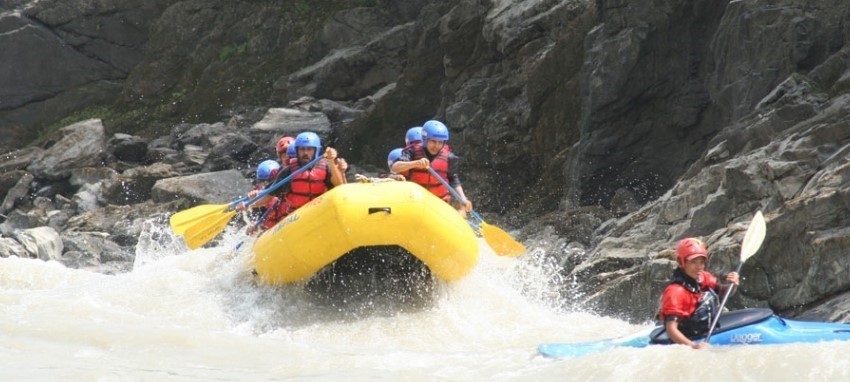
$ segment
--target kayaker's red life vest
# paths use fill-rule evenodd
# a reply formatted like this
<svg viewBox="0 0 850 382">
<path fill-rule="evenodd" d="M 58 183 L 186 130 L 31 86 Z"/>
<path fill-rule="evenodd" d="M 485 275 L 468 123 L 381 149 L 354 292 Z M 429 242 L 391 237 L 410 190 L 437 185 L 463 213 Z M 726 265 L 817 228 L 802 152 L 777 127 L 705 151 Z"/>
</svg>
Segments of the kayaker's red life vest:
<svg viewBox="0 0 850 382">
<path fill-rule="evenodd" d="M 717 314 L 717 296 L 714 291 L 718 284 L 718 279 L 710 273 L 705 271 L 700 272 L 697 280 L 687 277 L 681 269 L 677 269 L 672 279 L 663 292 L 660 312 L 659 316 L 662 322 L 666 322 L 667 317 L 674 316 L 679 318 L 679 329 L 686 337 L 693 339 L 702 337 L 707 331 L 713 316 Z"/>
<path fill-rule="evenodd" d="M 408 174 L 403 174 L 408 180 L 416 183 L 424 187 L 434 194 L 447 202 L 451 202 L 451 196 L 448 189 L 426 169 L 415 168 L 408 171 Z M 430 167 L 445 180 L 448 175 L 450 147 L 446 144 L 430 162 Z M 413 157 L 410 161 L 415 161 L 426 157 L 425 149 L 423 145 L 412 144 Z"/>
<path fill-rule="evenodd" d="M 302 206 L 318 196 L 326 192 L 328 189 L 326 181 L 329 171 L 327 159 L 321 158 L 313 167 L 302 172 L 296 176 L 291 180 L 290 189 L 285 196 L 290 212 Z M 293 173 L 302 167 L 297 161 L 289 165 L 290 173 Z"/>
</svg>

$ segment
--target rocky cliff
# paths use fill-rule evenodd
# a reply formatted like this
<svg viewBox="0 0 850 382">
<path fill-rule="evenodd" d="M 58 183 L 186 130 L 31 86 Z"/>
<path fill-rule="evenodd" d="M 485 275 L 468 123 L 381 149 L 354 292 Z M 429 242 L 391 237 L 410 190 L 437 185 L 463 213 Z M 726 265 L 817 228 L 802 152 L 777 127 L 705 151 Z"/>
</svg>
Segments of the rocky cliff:
<svg viewBox="0 0 850 382">
<path fill-rule="evenodd" d="M 674 266 L 670 248 L 684 235 L 707 239 L 715 273 L 733 269 L 745 226 L 757 208 L 766 213 L 769 234 L 761 251 L 744 266 L 742 290 L 731 300 L 731 306 L 769 306 L 785 313 L 837 320 L 848 318 L 848 187 L 844 176 L 848 146 L 850 3 L 841 0 L 661 1 L 635 0 L 285 1 L 154 1 L 140 5 L 123 1 L 45 0 L 9 3 L 0 12 L 0 59 L 0 126 L 6 137 L 0 145 L 10 150 L 40 135 L 39 146 L 9 154 L 0 165 L 0 194 L 6 193 L 4 239 L 10 246 L 27 240 L 15 234 L 50 225 L 64 241 L 70 231 L 104 232 L 130 256 L 141 229 L 108 223 L 109 214 L 162 215 L 198 200 L 202 193 L 154 188 L 157 180 L 230 169 L 230 182 L 238 182 L 257 161 L 271 155 L 274 138 L 306 128 L 315 129 L 358 167 L 380 166 L 389 150 L 402 144 L 404 130 L 434 117 L 450 125 L 452 148 L 463 157 L 463 182 L 473 202 L 501 225 L 520 228 L 519 235 L 533 251 L 523 261 L 548 261 L 563 269 L 552 282 L 561 285 L 568 303 L 641 321 L 652 318 L 659 293 Z M 97 140 L 70 163 L 55 146 L 77 134 Z M 76 220 L 79 213 L 103 216 L 98 226 Z M 94 116 L 104 123 L 89 121 L 53 133 L 55 129 Z M 91 159 L 107 165 L 93 172 Z M 102 134 L 74 133 L 100 127 Z"/>
</svg>

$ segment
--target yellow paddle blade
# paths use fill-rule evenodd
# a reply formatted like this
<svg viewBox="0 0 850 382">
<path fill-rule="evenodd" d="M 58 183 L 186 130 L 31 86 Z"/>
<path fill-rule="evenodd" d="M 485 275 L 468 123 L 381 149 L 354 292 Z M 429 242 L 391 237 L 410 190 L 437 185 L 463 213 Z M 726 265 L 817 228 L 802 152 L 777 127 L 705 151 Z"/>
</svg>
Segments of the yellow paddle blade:
<svg viewBox="0 0 850 382">
<path fill-rule="evenodd" d="M 174 233 L 181 236 L 187 229 L 201 221 L 210 218 L 215 218 L 219 213 L 224 213 L 229 205 L 227 204 L 223 204 L 219 205 L 201 205 L 173 214 L 170 218 L 170 225 Z"/>
<path fill-rule="evenodd" d="M 516 257 L 525 252 L 526 248 L 520 243 L 515 240 L 505 231 L 495 226 L 490 225 L 482 220 L 481 223 L 481 232 L 485 240 L 497 255 L 503 256 Z"/>
<path fill-rule="evenodd" d="M 198 248 L 213 239 L 221 233 L 236 213 L 236 211 L 231 211 L 213 219 L 202 220 L 186 229 L 183 235 L 186 243 L 189 248 L 194 249 Z"/>
</svg>

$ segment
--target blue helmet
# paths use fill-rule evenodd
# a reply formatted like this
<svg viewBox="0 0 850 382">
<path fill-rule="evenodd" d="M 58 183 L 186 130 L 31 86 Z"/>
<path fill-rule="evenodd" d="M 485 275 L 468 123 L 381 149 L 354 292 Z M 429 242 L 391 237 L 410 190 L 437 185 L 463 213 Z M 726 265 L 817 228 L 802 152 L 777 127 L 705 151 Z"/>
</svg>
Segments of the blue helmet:
<svg viewBox="0 0 850 382">
<path fill-rule="evenodd" d="M 422 132 L 422 127 L 416 126 L 418 127 L 413 127 L 408 130 L 406 134 L 405 141 L 405 145 L 409 145 L 414 142 L 417 142 L 422 141 L 422 137 L 421 130 Z"/>
<path fill-rule="evenodd" d="M 294 144 L 292 144 L 287 147 L 286 154 L 288 157 L 293 158 L 297 156 L 297 153 L 296 148 Z"/>
<path fill-rule="evenodd" d="M 293 145 L 296 149 L 297 154 L 297 147 L 314 147 L 316 150 L 316 156 L 321 155 L 321 142 L 319 137 L 316 133 L 312 132 L 303 132 L 297 136 Z"/>
<path fill-rule="evenodd" d="M 423 124 L 422 131 L 422 138 L 424 142 L 430 139 L 436 140 L 447 141 L 449 140 L 449 134 L 448 129 L 445 124 L 439 121 L 433 120 L 429 120 Z"/>
<path fill-rule="evenodd" d="M 273 171 L 279 170 L 280 165 L 277 161 L 271 160 L 266 160 L 259 164 L 256 172 L 256 176 L 258 181 L 268 180 L 271 178 Z"/>
<path fill-rule="evenodd" d="M 389 154 L 387 160 L 388 166 L 391 170 L 393 164 L 396 162 L 401 155 L 403 150 L 402 148 L 397 148 L 392 150 L 391 150 Z"/>
</svg>

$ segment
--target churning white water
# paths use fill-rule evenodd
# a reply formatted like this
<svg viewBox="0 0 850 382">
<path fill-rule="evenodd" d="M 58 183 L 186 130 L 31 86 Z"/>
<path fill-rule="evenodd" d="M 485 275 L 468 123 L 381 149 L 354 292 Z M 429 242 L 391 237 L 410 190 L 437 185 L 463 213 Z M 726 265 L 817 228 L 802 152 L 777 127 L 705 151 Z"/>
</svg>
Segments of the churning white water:
<svg viewBox="0 0 850 382">
<path fill-rule="evenodd" d="M 543 342 L 587 341 L 629 334 L 646 328 L 610 318 L 558 309 L 558 293 L 552 283 L 554 272 L 531 254 L 515 259 L 497 257 L 482 243 L 481 261 L 471 275 L 457 283 L 439 286 L 437 299 L 428 309 L 353 316 L 314 305 L 297 287 L 274 288 L 253 284 L 247 248 L 235 253 L 231 250 L 242 237 L 229 232 L 219 247 L 186 252 L 169 243 L 157 243 L 150 234 L 141 236 L 134 271 L 111 276 L 30 259 L 1 258 L 0 268 L 0 380 L 88 381 L 373 380 L 474 381 L 509 380 L 615 380 L 659 378 L 663 380 L 847 380 L 850 373 L 850 343 L 723 347 L 700 351 L 678 346 L 612 350 L 569 360 L 547 360 L 536 355 L 536 346 Z"/>
</svg>

